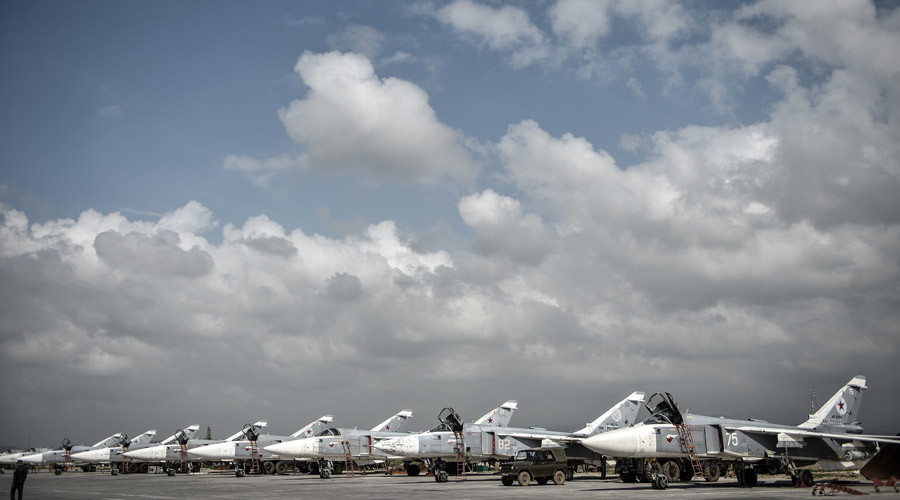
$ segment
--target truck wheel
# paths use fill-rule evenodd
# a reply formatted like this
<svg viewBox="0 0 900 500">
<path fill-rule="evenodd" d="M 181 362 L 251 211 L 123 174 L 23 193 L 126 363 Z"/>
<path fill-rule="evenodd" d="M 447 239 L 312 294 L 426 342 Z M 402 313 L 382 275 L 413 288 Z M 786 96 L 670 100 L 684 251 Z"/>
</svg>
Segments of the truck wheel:
<svg viewBox="0 0 900 500">
<path fill-rule="evenodd" d="M 263 462 L 263 469 L 265 474 L 274 474 L 276 468 L 275 464 L 271 461 L 267 461 Z"/>
<path fill-rule="evenodd" d="M 565 483 L 566 479 L 566 474 L 561 470 L 557 470 L 554 474 L 552 480 L 553 478 L 553 483 L 556 485 L 562 485 Z"/>
<path fill-rule="evenodd" d="M 419 475 L 421 471 L 419 466 L 414 464 L 411 464 L 406 467 L 406 471 L 408 476 L 417 476 Z"/>
<path fill-rule="evenodd" d="M 675 460 L 667 462 L 662 466 L 662 471 L 665 475 L 669 483 L 675 483 L 679 481 L 680 477 L 680 468 Z"/>
<path fill-rule="evenodd" d="M 90 472 L 97 472 L 97 466 L 93 465 L 91 465 L 90 468 Z"/>
<path fill-rule="evenodd" d="M 139 466 L 139 472 L 142 473 L 148 473 L 149 471 L 149 464 L 145 463 L 141 463 Z"/>
<path fill-rule="evenodd" d="M 803 486 L 807 487 L 811 487 L 814 485 L 814 481 L 813 476 L 811 471 L 807 469 L 808 470 L 803 470 L 799 471 L 799 479 L 803 484 Z"/>
<path fill-rule="evenodd" d="M 284 461 L 278 461 L 275 466 L 276 473 L 280 475 L 285 475 L 287 472 L 288 466 L 288 462 Z"/>
<path fill-rule="evenodd" d="M 505 478 L 505 477 L 501 479 L 502 484 L 505 486 L 510 486 L 513 484 L 513 480 L 510 478 Z"/>
<path fill-rule="evenodd" d="M 530 483 L 532 478 L 530 473 L 527 471 L 521 471 L 517 477 L 518 483 L 522 486 L 528 486 Z"/>
<path fill-rule="evenodd" d="M 713 462 L 704 466 L 705 477 L 707 482 L 714 482 L 718 481 L 721 472 L 720 468 L 718 464 Z"/>
</svg>

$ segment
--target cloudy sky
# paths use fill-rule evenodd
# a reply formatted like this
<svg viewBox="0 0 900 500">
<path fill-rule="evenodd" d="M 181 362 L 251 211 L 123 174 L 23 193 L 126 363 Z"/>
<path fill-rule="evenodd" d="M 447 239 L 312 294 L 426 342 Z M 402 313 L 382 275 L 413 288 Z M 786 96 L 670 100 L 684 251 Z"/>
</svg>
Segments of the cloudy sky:
<svg viewBox="0 0 900 500">
<path fill-rule="evenodd" d="M 0 328 L 4 410 L 0 419 L 1 445 L 94 442 L 118 430 L 133 435 L 153 426 L 163 435 L 195 422 L 224 437 L 248 421 L 268 418 L 272 432 L 290 433 L 322 414 L 334 414 L 337 425 L 370 427 L 402 408 L 414 409 L 413 428 L 429 428 L 444 405 L 472 419 L 508 398 L 521 402 L 512 424 L 576 429 L 634 390 L 672 392 L 694 412 L 800 423 L 809 411 L 811 387 L 820 403 L 855 374 L 870 377 L 861 417 L 869 432 L 895 433 L 900 401 L 900 58 L 900 7 L 864 1 L 806 2 L 511 1 L 475 0 L 393 2 L 13 1 L 0 6 Z"/>
</svg>

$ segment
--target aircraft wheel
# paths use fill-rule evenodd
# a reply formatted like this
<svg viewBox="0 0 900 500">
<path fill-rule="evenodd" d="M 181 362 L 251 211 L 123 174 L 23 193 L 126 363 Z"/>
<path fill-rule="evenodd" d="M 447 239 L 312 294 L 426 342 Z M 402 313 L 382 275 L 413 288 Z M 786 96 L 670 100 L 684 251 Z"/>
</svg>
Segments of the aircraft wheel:
<svg viewBox="0 0 900 500">
<path fill-rule="evenodd" d="M 245 476 L 245 472 L 243 468 L 236 468 L 235 471 L 235 476 L 238 477 L 243 477 Z"/>
<path fill-rule="evenodd" d="M 441 471 L 436 472 L 435 477 L 437 482 L 444 483 L 448 482 L 449 478 L 449 474 L 445 471 L 441 470 Z"/>
<path fill-rule="evenodd" d="M 265 474 L 274 474 L 276 468 L 275 464 L 271 461 L 267 461 L 263 462 L 263 470 Z"/>
<path fill-rule="evenodd" d="M 280 475 L 285 475 L 287 472 L 289 466 L 288 462 L 284 461 L 278 461 L 275 466 L 276 473 Z"/>
<path fill-rule="evenodd" d="M 675 460 L 664 463 L 662 467 L 662 471 L 666 478 L 669 483 L 675 483 L 679 481 L 680 475 L 680 468 Z"/>
<path fill-rule="evenodd" d="M 522 486 L 528 486 L 530 483 L 532 478 L 531 477 L 530 473 L 527 471 L 521 471 L 518 475 L 517 479 L 519 484 Z"/>
<path fill-rule="evenodd" d="M 323 468 L 321 469 L 320 470 L 320 477 L 323 479 L 328 479 L 330 478 L 332 474 L 332 470 L 329 468 Z"/>
<path fill-rule="evenodd" d="M 176 472 L 174 468 L 169 468 L 168 470 L 167 468 L 166 474 L 170 477 L 174 477 L 176 474 Z"/>
<path fill-rule="evenodd" d="M 119 469 L 115 467 L 114 467 L 110 469 L 110 475 L 115 476 L 117 476 L 119 473 Z"/>
<path fill-rule="evenodd" d="M 668 480 L 666 476 L 667 475 L 662 474 L 658 475 L 654 483 L 656 489 L 663 490 L 667 488 L 668 484 Z"/>
<path fill-rule="evenodd" d="M 755 469 L 746 469 L 743 474 L 743 478 L 744 486 L 753 487 L 757 485 L 758 478 L 757 473 Z"/>
<path fill-rule="evenodd" d="M 801 470 L 799 474 L 799 481 L 802 482 L 804 487 L 811 487 L 814 485 L 814 481 L 813 476 L 811 471 L 807 469 L 808 470 Z"/>
<path fill-rule="evenodd" d="M 538 485 L 545 485 L 549 482 L 549 478 L 536 478 L 536 481 Z"/>
<path fill-rule="evenodd" d="M 561 470 L 557 470 L 554 474 L 552 478 L 554 484 L 557 485 L 563 485 L 567 479 L 566 474 L 565 472 Z"/>
<path fill-rule="evenodd" d="M 705 465 L 704 469 L 706 481 L 711 482 L 716 482 L 720 477 L 721 472 L 718 463 L 712 462 Z"/>
<path fill-rule="evenodd" d="M 420 473 L 420 469 L 419 465 L 411 464 L 405 468 L 408 476 L 418 476 Z"/>
<path fill-rule="evenodd" d="M 54 474 L 56 475 L 60 475 L 62 474 L 62 470 L 58 468 L 54 470 Z"/>
</svg>

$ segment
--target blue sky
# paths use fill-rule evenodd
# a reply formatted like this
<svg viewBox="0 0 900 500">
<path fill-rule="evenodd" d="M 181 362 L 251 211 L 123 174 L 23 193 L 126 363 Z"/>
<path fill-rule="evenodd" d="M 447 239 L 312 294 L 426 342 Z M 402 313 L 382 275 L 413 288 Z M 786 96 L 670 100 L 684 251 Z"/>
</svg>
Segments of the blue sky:
<svg viewBox="0 0 900 500">
<path fill-rule="evenodd" d="M 801 422 L 810 385 L 827 394 L 858 373 L 871 377 L 862 420 L 886 434 L 895 414 L 897 330 L 900 236 L 898 93 L 900 14 L 891 4 L 743 2 L 507 2 L 458 0 L 434 2 L 5 2 L 0 9 L 0 53 L 6 77 L 0 80 L 0 184 L 3 374 L 31 395 L 1 421 L 48 441 L 62 437 L 46 431 L 46 410 L 60 403 L 76 418 L 68 431 L 99 433 L 122 422 L 166 428 L 192 424 L 141 406 L 134 395 L 173 391 L 186 400 L 185 417 L 219 428 L 262 417 L 300 425 L 326 412 L 360 426 L 411 406 L 424 429 L 446 403 L 480 414 L 510 397 L 520 399 L 522 425 L 579 426 L 634 390 L 685 392 L 684 398 L 715 413 Z M 303 383 L 339 364 L 348 367 L 330 375 L 330 386 L 349 390 L 349 400 Z M 315 403 L 300 410 L 279 396 L 291 391 Z M 449 380 L 454 389 L 437 401 L 430 387 Z M 238 398 L 260 412 L 240 413 L 229 403 Z M 513 374 L 525 370 L 531 391 L 521 391 Z M 572 388 L 546 398 L 533 395 L 557 387 Z M 264 390 L 255 389 L 254 377 L 275 380 Z M 118 418 L 90 420 L 98 407 Z M 0 442 L 18 445 L 19 434 L 3 433 Z M 230 388 L 217 396 L 201 390 L 221 384 Z M 265 370 L 234 365 L 238 358 Z M 754 414 L 763 399 L 775 403 Z"/>
</svg>

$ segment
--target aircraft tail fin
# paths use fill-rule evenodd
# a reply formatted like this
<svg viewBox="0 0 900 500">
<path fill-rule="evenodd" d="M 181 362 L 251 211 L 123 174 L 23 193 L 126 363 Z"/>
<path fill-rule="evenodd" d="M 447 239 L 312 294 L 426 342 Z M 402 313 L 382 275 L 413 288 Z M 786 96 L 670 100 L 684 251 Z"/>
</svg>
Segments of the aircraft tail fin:
<svg viewBox="0 0 900 500">
<path fill-rule="evenodd" d="M 839 390 L 823 405 L 803 423 L 799 427 L 836 432 L 851 432 L 862 433 L 862 428 L 859 422 L 858 414 L 861 402 L 862 391 L 866 388 L 866 376 L 855 376 Z"/>
<path fill-rule="evenodd" d="M 92 445 L 92 448 L 100 448 L 113 447 L 118 445 L 120 440 L 125 435 L 122 433 L 116 433 Z"/>
<path fill-rule="evenodd" d="M 517 401 L 513 400 L 509 400 L 473 422 L 477 425 L 491 425 L 504 427 L 508 426 L 513 414 L 517 408 Z"/>
<path fill-rule="evenodd" d="M 156 429 L 150 429 L 139 435 L 131 439 L 129 442 L 133 444 L 136 443 L 144 444 L 145 443 L 149 443 L 152 438 L 156 435 L 157 431 Z"/>
<path fill-rule="evenodd" d="M 199 424 L 194 424 L 182 430 L 179 432 L 183 432 L 187 439 L 192 439 L 196 434 L 199 430 Z M 178 436 L 177 433 L 168 437 L 159 444 L 170 444 L 175 443 Z"/>
<path fill-rule="evenodd" d="M 289 436 L 294 438 L 315 436 L 322 432 L 333 419 L 333 415 L 325 415 L 314 421 L 313 421 Z"/>
<path fill-rule="evenodd" d="M 407 409 L 398 413 L 371 429 L 374 432 L 405 432 L 409 420 L 413 415 L 412 411 Z"/>
<path fill-rule="evenodd" d="M 585 427 L 572 434 L 579 436 L 589 436 L 610 430 L 629 427 L 634 424 L 644 398 L 644 393 L 636 391 L 609 409 L 592 422 L 587 423 Z"/>
</svg>

